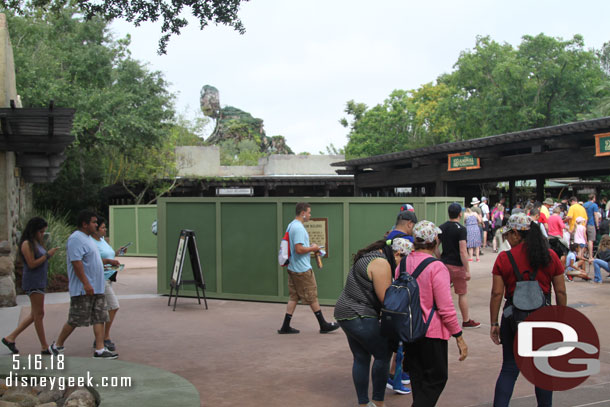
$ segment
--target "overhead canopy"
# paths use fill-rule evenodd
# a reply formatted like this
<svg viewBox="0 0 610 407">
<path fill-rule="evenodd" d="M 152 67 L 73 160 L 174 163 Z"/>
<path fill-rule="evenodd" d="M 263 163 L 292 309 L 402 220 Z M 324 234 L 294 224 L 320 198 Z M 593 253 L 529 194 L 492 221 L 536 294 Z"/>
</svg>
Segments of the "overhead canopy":
<svg viewBox="0 0 610 407">
<path fill-rule="evenodd" d="M 71 133 L 75 109 L 65 108 L 54 108 L 52 104 L 49 108 L 0 108 L 0 151 L 12 151 L 16 153 L 17 159 L 17 167 L 21 168 L 22 175 L 25 181 L 35 183 L 52 182 L 59 172 L 61 163 L 65 160 L 64 152 L 67 146 L 75 140 Z"/>
<path fill-rule="evenodd" d="M 413 186 L 427 186 L 438 196 L 457 193 L 460 184 L 509 180 L 554 178 L 564 176 L 604 175 L 610 173 L 610 155 L 604 155 L 610 144 L 610 117 L 601 118 L 462 141 L 335 163 L 332 166 L 345 166 L 346 170 L 338 170 L 338 174 L 355 174 L 355 194 L 360 195 L 365 190 L 377 190 L 390 187 Z M 602 141 L 601 150 L 595 144 Z"/>
</svg>

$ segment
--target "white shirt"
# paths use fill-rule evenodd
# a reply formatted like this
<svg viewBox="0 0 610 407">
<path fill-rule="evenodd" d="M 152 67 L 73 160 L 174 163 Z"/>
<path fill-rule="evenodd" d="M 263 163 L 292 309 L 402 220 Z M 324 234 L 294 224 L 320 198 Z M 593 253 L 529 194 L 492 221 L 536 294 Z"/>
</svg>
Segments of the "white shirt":
<svg viewBox="0 0 610 407">
<path fill-rule="evenodd" d="M 483 214 L 483 221 L 489 221 L 489 208 L 487 204 L 485 203 L 481 203 L 480 206 L 480 208 Z"/>
</svg>

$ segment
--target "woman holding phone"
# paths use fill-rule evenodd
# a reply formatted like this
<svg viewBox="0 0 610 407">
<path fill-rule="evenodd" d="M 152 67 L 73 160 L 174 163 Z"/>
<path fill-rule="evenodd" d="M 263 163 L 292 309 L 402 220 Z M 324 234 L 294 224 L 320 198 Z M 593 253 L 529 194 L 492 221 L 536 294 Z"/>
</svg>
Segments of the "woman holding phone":
<svg viewBox="0 0 610 407">
<path fill-rule="evenodd" d="M 43 323 L 45 290 L 47 283 L 49 264 L 48 260 L 55 254 L 58 248 L 53 248 L 47 251 L 43 243 L 44 238 L 48 225 L 44 218 L 34 217 L 28 221 L 19 243 L 19 249 L 23 262 L 22 288 L 29 297 L 31 305 L 31 312 L 18 326 L 13 332 L 2 339 L 2 343 L 6 346 L 15 354 L 19 353 L 15 342 L 18 335 L 33 323 L 42 348 L 41 355 L 52 355 L 50 347 L 47 342 Z"/>
<path fill-rule="evenodd" d="M 128 248 L 124 246 L 115 251 L 106 241 L 105 238 L 107 231 L 106 220 L 102 217 L 98 215 L 98 224 L 96 232 L 91 235 L 97 245 L 99 251 L 104 265 L 106 308 L 109 314 L 109 321 L 105 323 L 104 341 L 104 345 L 108 350 L 112 352 L 116 350 L 116 345 L 110 340 L 110 330 L 119 308 L 119 303 L 112 286 L 112 277 L 118 271 L 111 266 L 119 267 L 121 263 L 114 257 L 124 254 Z"/>
</svg>

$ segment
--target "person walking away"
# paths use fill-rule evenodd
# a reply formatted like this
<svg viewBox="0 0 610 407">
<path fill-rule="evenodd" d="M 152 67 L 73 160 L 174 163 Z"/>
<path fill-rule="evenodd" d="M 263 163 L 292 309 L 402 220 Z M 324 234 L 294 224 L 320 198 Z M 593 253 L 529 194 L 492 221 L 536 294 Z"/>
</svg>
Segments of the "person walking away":
<svg viewBox="0 0 610 407">
<path fill-rule="evenodd" d="M 492 210 L 491 215 L 491 220 L 492 234 L 494 237 L 497 230 L 502 227 L 504 218 L 504 212 L 505 208 L 499 201 Z"/>
<path fill-rule="evenodd" d="M 503 296 L 506 300 L 505 308 L 512 304 L 511 300 L 516 286 L 516 277 L 508 253 L 513 257 L 519 271 L 523 274 L 528 274 L 533 270 L 537 270 L 535 278 L 550 304 L 551 289 L 555 292 L 556 304 L 565 307 L 567 303 L 567 297 L 563 272 L 563 266 L 554 252 L 548 248 L 548 245 L 538 226 L 532 223 L 531 218 L 522 213 L 510 217 L 507 225 L 509 229 L 508 236 L 512 249 L 508 252 L 503 252 L 498 255 L 494 264 L 492 274 L 492 289 L 490 303 L 490 337 L 494 344 L 502 345 L 503 363 L 495 388 L 493 406 L 498 407 L 505 407 L 509 406 L 515 383 L 519 374 L 519 370 L 516 364 L 513 351 L 514 338 L 516 334 L 509 320 L 502 315 L 501 323 L 498 322 L 499 312 Z M 536 387 L 535 392 L 538 406 L 544 407 L 552 405 L 552 392 Z"/>
<path fill-rule="evenodd" d="M 15 330 L 1 340 L 15 355 L 19 353 L 15 343 L 18 336 L 33 323 L 42 349 L 41 354 L 46 355 L 52 355 L 51 347 L 47 343 L 43 322 L 45 291 L 47 284 L 49 264 L 49 259 L 58 251 L 57 247 L 46 250 L 44 242 L 44 237 L 49 224 L 43 218 L 33 217 L 27 223 L 19 241 L 19 250 L 23 263 L 22 289 L 28 296 L 31 306 L 30 314 L 23 320 L 19 324 Z"/>
<path fill-rule="evenodd" d="M 467 283 L 470 279 L 467 246 L 467 232 L 465 227 L 459 223 L 462 213 L 461 204 L 453 203 L 448 206 L 448 214 L 450 219 L 439 227 L 442 232 L 440 235 L 440 240 L 442 247 L 442 253 L 440 258 L 447 268 L 450 274 L 450 280 L 453 285 L 455 294 L 458 295 L 458 305 L 463 319 L 462 328 L 480 328 L 480 323 L 475 321 L 470 318 L 467 296 Z"/>
<path fill-rule="evenodd" d="M 479 222 L 480 218 L 478 214 L 474 212 L 467 208 L 464 215 L 465 217 L 465 223 L 467 234 L 467 247 L 469 256 L 468 261 L 473 261 L 473 251 L 477 262 L 480 261 L 479 256 L 479 252 L 481 244 L 481 236 L 479 228 Z"/>
<path fill-rule="evenodd" d="M 571 235 L 575 234 L 574 233 L 577 218 L 580 217 L 587 219 L 587 213 L 582 205 L 578 203 L 577 197 L 573 196 L 569 199 L 570 205 L 564 220 L 564 222 L 568 222 L 568 229 Z"/>
<path fill-rule="evenodd" d="M 586 231 L 587 237 L 587 244 L 589 256 L 589 259 L 593 259 L 594 248 L 594 244 L 597 238 L 597 229 L 599 229 L 599 224 L 601 216 L 601 212 L 599 207 L 596 202 L 596 195 L 591 193 L 588 197 L 589 199 L 583 206 L 586 211 L 587 215 Z"/>
<path fill-rule="evenodd" d="M 425 322 L 433 308 L 437 310 L 433 315 L 425 337 L 416 342 L 405 344 L 405 354 L 408 355 L 407 362 L 410 374 L 414 407 L 435 406 L 446 384 L 448 377 L 448 342 L 451 336 L 455 337 L 460 355 L 459 360 L 464 361 L 468 354 L 468 348 L 464 339 L 451 296 L 449 272 L 444 264 L 438 260 L 428 265 L 417 278 L 420 294 L 420 304 Z M 442 231 L 433 223 L 425 220 L 417 223 L 413 230 L 415 251 L 406 258 L 406 272 L 412 274 L 417 268 L 421 262 L 433 256 L 437 250 L 439 242 L 438 236 Z"/>
<path fill-rule="evenodd" d="M 389 374 L 390 360 L 392 353 L 388 339 L 380 335 L 379 319 L 386 291 L 392 280 L 392 270 L 383 250 L 386 245 L 386 240 L 382 239 L 358 251 L 355 256 L 346 280 L 345 286 L 335 306 L 334 316 L 345 333 L 353 356 L 352 376 L 358 400 L 360 406 L 379 407 L 384 405 L 385 389 Z M 399 263 L 402 258 L 412 250 L 413 246 L 406 238 L 396 238 L 391 246 L 395 263 Z M 369 378 L 371 378 L 373 387 L 372 402 L 368 398 Z M 370 366 L 371 357 L 375 358 L 371 370 Z"/>
<path fill-rule="evenodd" d="M 99 216 L 96 232 L 91 235 L 96 244 L 101 257 L 104 268 L 105 292 L 106 306 L 109 316 L 109 321 L 104 324 L 104 346 L 110 351 L 116 351 L 116 346 L 110 337 L 110 330 L 119 309 L 119 304 L 118 299 L 114 291 L 112 277 L 116 282 L 116 276 L 117 270 L 111 267 L 116 267 L 120 266 L 120 262 L 115 257 L 127 251 L 127 247 L 122 247 L 115 251 L 106 241 L 107 229 L 106 221 L 103 217 Z"/>
<path fill-rule="evenodd" d="M 72 233 L 67 242 L 67 259 L 70 299 L 70 304 L 68 320 L 64 325 L 56 341 L 51 345 L 52 351 L 56 354 L 64 352 L 64 345 L 65 341 L 77 327 L 92 325 L 96 341 L 95 352 L 93 356 L 96 359 L 116 359 L 119 355 L 106 349 L 104 345 L 104 324 L 109 321 L 108 313 L 105 308 L 104 280 L 102 260 L 96 245 L 90 236 L 95 233 L 97 226 L 97 215 L 91 211 L 83 210 L 77 216 L 78 230 Z"/>
<path fill-rule="evenodd" d="M 311 217 L 311 207 L 309 203 L 299 201 L 296 205 L 296 218 L 286 227 L 289 235 L 290 254 L 289 263 L 287 267 L 288 277 L 289 299 L 287 304 L 285 317 L 282 326 L 278 331 L 279 334 L 297 334 L 301 331 L 290 326 L 291 320 L 299 300 L 304 304 L 309 305 L 318 320 L 321 333 L 328 333 L 340 328 L 336 322 L 329 323 L 324 319 L 318 299 L 317 284 L 311 265 L 310 254 L 318 252 L 321 248 L 316 244 L 310 244 L 308 233 L 303 224 L 309 221 Z"/>
<path fill-rule="evenodd" d="M 482 213 L 483 229 L 483 237 L 482 248 L 486 248 L 488 244 L 488 235 L 491 230 L 490 223 L 491 218 L 490 215 L 490 210 L 488 204 L 488 200 L 484 195 L 481 199 L 480 209 Z"/>
<path fill-rule="evenodd" d="M 598 249 L 596 258 L 592 260 L 594 267 L 594 274 L 595 272 L 594 282 L 601 284 L 603 283 L 601 272 L 602 268 L 610 274 L 610 235 L 603 235 L 600 241 Z"/>
</svg>

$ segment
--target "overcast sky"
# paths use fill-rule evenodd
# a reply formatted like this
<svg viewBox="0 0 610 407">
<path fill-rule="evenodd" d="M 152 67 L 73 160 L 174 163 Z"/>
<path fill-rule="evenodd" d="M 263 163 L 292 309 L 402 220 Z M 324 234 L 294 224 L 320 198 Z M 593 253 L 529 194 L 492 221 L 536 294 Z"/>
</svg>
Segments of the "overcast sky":
<svg viewBox="0 0 610 407">
<path fill-rule="evenodd" d="M 392 0 L 375 1 L 353 0 L 253 0 L 242 5 L 239 15 L 246 29 L 244 36 L 225 26 L 212 26 L 200 31 L 195 21 L 180 35 L 171 37 L 166 55 L 160 56 L 156 53 L 161 24 L 147 24 L 137 28 L 126 22 L 114 22 L 113 28 L 117 37 L 132 34 L 132 53 L 134 58 L 149 63 L 149 69 L 162 71 L 177 95 L 177 110 L 188 111 L 188 117 L 203 116 L 198 106 L 201 87 L 208 84 L 219 88 L 221 105 L 232 105 L 264 120 L 266 135 L 285 135 L 288 145 L 296 152 L 308 152 L 316 154 L 330 144 L 341 147 L 347 143 L 347 130 L 337 122 L 343 117 L 346 102 L 351 99 L 372 106 L 382 102 L 395 89 L 415 89 L 425 83 L 433 82 L 439 74 L 450 72 L 461 51 L 473 48 L 477 35 L 488 35 L 496 41 L 518 45 L 523 35 L 544 34 L 569 40 L 575 34 L 583 35 L 587 48 L 599 48 L 610 39 L 608 24 L 610 1 L 519 0 L 505 1 L 475 0 L 426 1 Z"/>
</svg>

